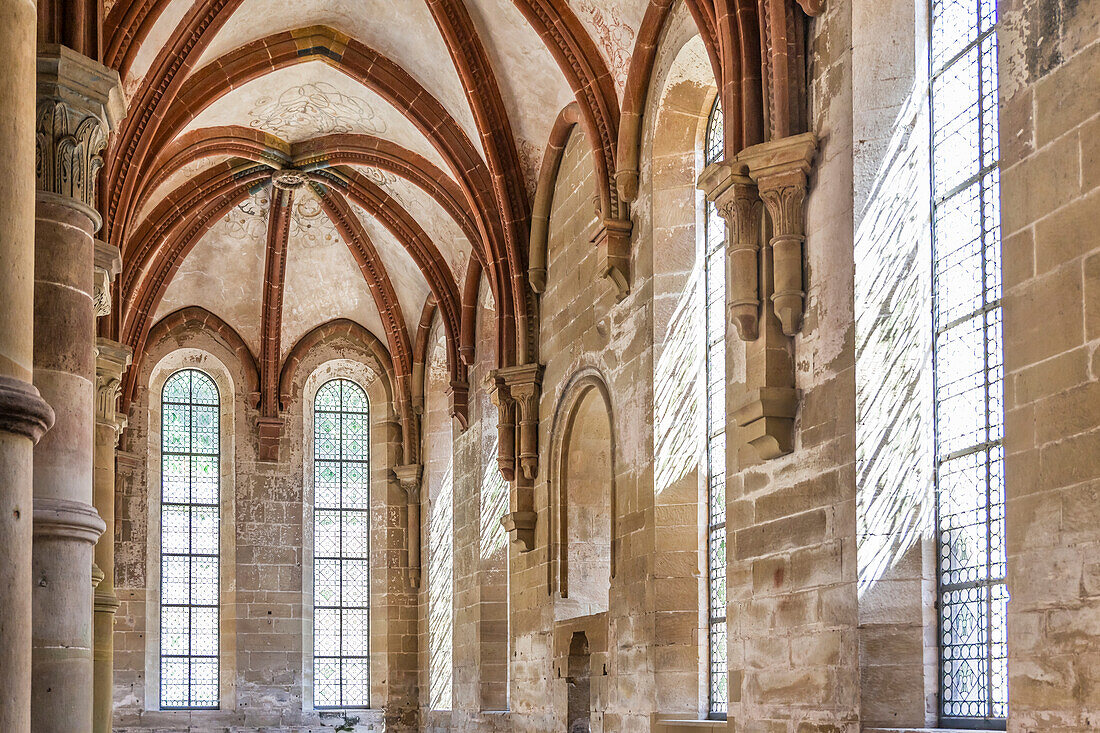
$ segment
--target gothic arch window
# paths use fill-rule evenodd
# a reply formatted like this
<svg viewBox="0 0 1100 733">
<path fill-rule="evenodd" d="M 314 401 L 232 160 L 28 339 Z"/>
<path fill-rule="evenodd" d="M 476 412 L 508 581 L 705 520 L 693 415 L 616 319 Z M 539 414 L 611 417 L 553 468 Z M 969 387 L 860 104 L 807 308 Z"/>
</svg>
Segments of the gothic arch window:
<svg viewBox="0 0 1100 733">
<path fill-rule="evenodd" d="M 998 147 L 996 6 L 994 0 L 931 0 L 930 68 L 933 248 L 934 370 L 941 724 L 952 727 L 1004 727 L 1008 709 L 1007 682 L 1003 456 L 1003 369 Z"/>
<path fill-rule="evenodd" d="M 162 709 L 213 709 L 219 706 L 219 681 L 220 449 L 219 422 L 220 400 L 216 384 L 207 374 L 196 369 L 184 369 L 171 374 L 162 390 L 162 415 L 160 653 L 160 702 Z"/>
<path fill-rule="evenodd" d="M 705 252 L 704 280 L 706 352 L 705 357 L 706 404 L 705 410 L 707 514 L 707 628 L 709 684 L 709 712 L 711 717 L 726 717 L 728 706 L 728 680 L 726 602 L 725 419 L 726 368 L 725 317 L 725 225 L 712 202 L 706 202 L 704 242 Z M 721 159 L 724 142 L 722 111 L 716 99 L 708 120 L 704 145 L 704 164 L 709 165 Z"/>
<path fill-rule="evenodd" d="M 343 378 L 330 380 L 321 386 L 314 399 L 314 427 L 313 588 L 314 592 L 313 643 L 314 706 L 318 708 L 369 707 L 370 674 L 369 644 L 370 628 L 370 574 L 370 514 L 369 403 L 364 389 L 354 382 Z"/>
</svg>

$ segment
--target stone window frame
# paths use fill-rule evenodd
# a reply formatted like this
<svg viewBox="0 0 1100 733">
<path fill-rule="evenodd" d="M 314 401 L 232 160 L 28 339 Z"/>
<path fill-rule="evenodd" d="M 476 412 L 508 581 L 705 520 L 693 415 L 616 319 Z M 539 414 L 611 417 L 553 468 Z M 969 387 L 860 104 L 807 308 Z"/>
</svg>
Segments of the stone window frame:
<svg viewBox="0 0 1100 733">
<path fill-rule="evenodd" d="M 386 679 L 383 656 L 387 653 L 375 642 L 383 621 L 377 616 L 382 610 L 380 601 L 387 578 L 384 568 L 378 567 L 384 560 L 387 545 L 378 535 L 384 528 L 377 518 L 386 515 L 387 509 L 384 485 L 380 486 L 379 471 L 389 472 L 385 449 L 388 398 L 379 376 L 369 364 L 345 358 L 331 358 L 323 361 L 311 370 L 303 383 L 301 406 L 303 447 L 302 474 L 303 485 L 302 500 L 302 703 L 304 712 L 318 712 L 322 717 L 340 714 L 345 711 L 376 712 L 378 702 L 385 697 L 377 681 Z M 314 601 L 313 574 L 314 552 L 313 524 L 314 480 L 314 405 L 317 393 L 323 385 L 335 379 L 347 379 L 357 384 L 367 395 L 370 419 L 369 429 L 370 451 L 370 502 L 371 512 L 369 574 L 370 592 L 369 609 L 370 627 L 369 654 L 370 678 L 367 707 L 316 708 L 314 697 L 314 645 L 313 641 Z"/>
<path fill-rule="evenodd" d="M 150 372 L 149 386 L 148 465 L 147 476 L 148 509 L 146 570 L 147 574 L 145 668 L 145 710 L 165 715 L 187 717 L 218 714 L 236 708 L 236 652 L 235 637 L 236 617 L 235 550 L 235 419 L 238 396 L 230 370 L 221 359 L 202 349 L 188 347 L 171 351 L 159 360 Z M 185 709 L 162 709 L 160 702 L 161 488 L 162 474 L 162 397 L 165 384 L 170 376 L 183 369 L 197 369 L 213 379 L 219 395 L 220 486 L 219 591 L 219 704 L 217 708 Z"/>
</svg>

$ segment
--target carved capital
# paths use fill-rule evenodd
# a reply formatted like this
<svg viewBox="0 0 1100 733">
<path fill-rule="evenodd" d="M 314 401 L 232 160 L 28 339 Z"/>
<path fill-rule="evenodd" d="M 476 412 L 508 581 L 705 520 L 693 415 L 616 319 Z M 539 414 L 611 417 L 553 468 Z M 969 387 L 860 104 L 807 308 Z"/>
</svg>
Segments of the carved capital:
<svg viewBox="0 0 1100 733">
<path fill-rule="evenodd" d="M 493 404 L 498 408 L 498 421 L 497 425 L 498 437 L 498 465 L 502 475 L 506 481 L 513 481 L 515 477 L 515 431 L 516 427 L 515 416 L 516 407 L 505 379 L 498 371 L 491 374 L 492 390 L 491 397 Z"/>
<path fill-rule="evenodd" d="M 408 504 L 418 504 L 420 500 L 420 490 L 422 471 L 422 464 L 409 464 L 398 466 L 392 469 L 399 485 L 406 495 L 406 500 Z"/>
<path fill-rule="evenodd" d="M 52 44 L 41 48 L 37 63 L 36 156 L 37 190 L 71 199 L 92 216 L 98 229 L 99 217 L 95 213 L 95 187 L 98 172 L 103 163 L 100 154 L 106 145 L 108 135 L 123 117 L 125 105 L 118 72 L 62 46 Z"/>
<path fill-rule="evenodd" d="M 50 405 L 41 397 L 37 388 L 32 384 L 13 377 L 0 375 L 0 431 L 23 435 L 28 437 L 35 443 L 54 425 L 54 412 Z"/>
<path fill-rule="evenodd" d="M 97 317 L 107 316 L 111 311 L 111 284 L 121 271 L 121 256 L 118 248 L 100 240 L 95 241 L 95 261 L 93 298 L 95 313 Z"/>
<path fill-rule="evenodd" d="M 112 340 L 101 337 L 97 339 L 96 348 L 96 420 L 98 424 L 107 425 L 114 429 L 117 437 L 126 426 L 126 418 L 117 411 L 117 402 L 121 387 L 121 378 L 131 363 L 132 353 L 130 348 Z"/>
<path fill-rule="evenodd" d="M 729 302 L 729 315 L 741 340 L 754 341 L 759 335 L 760 304 L 759 283 L 759 258 L 761 215 L 762 205 L 755 182 L 749 177 L 743 164 L 730 165 L 724 162 L 717 162 L 705 169 L 697 184 L 726 223 L 726 248 L 729 264 L 727 287 Z"/>
<path fill-rule="evenodd" d="M 773 308 L 781 323 L 784 334 L 792 336 L 800 332 L 804 308 L 803 261 L 803 245 L 805 238 L 803 211 L 808 185 L 808 177 L 817 148 L 817 138 L 810 132 L 801 135 L 778 139 L 746 148 L 738 156 L 738 160 L 747 166 L 749 175 L 755 180 L 772 222 L 772 234 L 770 245 L 773 251 Z"/>
<path fill-rule="evenodd" d="M 592 239 L 592 243 L 597 246 L 599 261 L 600 275 L 609 279 L 614 287 L 617 301 L 623 300 L 630 293 L 630 251 L 632 224 L 630 220 L 612 219 L 605 219 L 602 226 Z"/>
<path fill-rule="evenodd" d="M 539 404 L 541 396 L 541 381 L 544 368 L 539 364 L 528 364 L 500 369 L 495 373 L 504 380 L 511 398 L 518 412 L 519 443 L 518 458 L 524 477 L 533 480 L 538 474 L 538 432 Z"/>
</svg>

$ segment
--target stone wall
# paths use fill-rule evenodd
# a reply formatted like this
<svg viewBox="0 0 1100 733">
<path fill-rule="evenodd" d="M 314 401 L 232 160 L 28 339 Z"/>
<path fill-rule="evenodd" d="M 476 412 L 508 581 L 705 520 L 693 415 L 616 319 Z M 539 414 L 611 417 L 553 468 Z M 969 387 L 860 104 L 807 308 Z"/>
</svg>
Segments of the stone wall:
<svg viewBox="0 0 1100 733">
<path fill-rule="evenodd" d="M 999 56 L 1005 364 L 1005 474 L 1009 601 L 1008 640 L 1011 732 L 1044 729 L 1083 731 L 1100 727 L 1100 565 L 1096 561 L 1100 535 L 1100 245 L 1094 233 L 1100 206 L 1100 3 L 1009 0 L 1000 3 Z"/>
<path fill-rule="evenodd" d="M 542 364 L 535 549 L 522 553 L 498 523 L 508 496 L 496 464 L 497 412 L 490 399 L 491 373 L 497 366 L 494 303 L 482 282 L 467 427 L 448 417 L 437 319 L 431 340 L 424 411 L 421 585 L 409 585 L 405 498 L 389 473 L 402 459 L 383 372 L 348 344 L 322 345 L 299 367 L 277 464 L 257 461 L 253 377 L 223 342 L 199 327 L 151 344 L 120 458 L 117 543 L 116 720 L 120 730 L 185 729 L 286 732 L 320 729 L 342 722 L 310 710 L 309 394 L 322 374 L 353 373 L 372 385 L 373 441 L 372 711 L 360 714 L 362 730 L 559 731 L 583 715 L 586 684 L 591 732 L 674 730 L 658 718 L 701 719 L 707 712 L 702 312 L 700 150 L 715 89 L 706 52 L 684 4 L 676 4 L 661 42 L 645 116 L 640 193 L 632 208 L 631 292 L 622 300 L 599 274 L 597 205 L 590 142 L 579 126 L 570 134 L 555 185 L 549 227 L 547 285 L 540 298 Z M 748 390 L 745 344 L 727 332 L 727 497 L 730 718 L 710 729 L 779 733 L 852 733 L 871 727 L 921 727 L 935 723 L 937 683 L 932 532 L 929 360 L 930 304 L 923 22 L 911 3 L 832 0 L 810 27 L 812 126 L 820 144 L 806 209 L 806 318 L 790 348 L 800 400 L 793 454 L 763 462 L 732 419 Z M 1007 0 L 1001 4 L 1002 146 L 1009 561 L 1010 730 L 1090 730 L 1100 726 L 1100 565 L 1093 560 L 1100 538 L 1100 249 L 1090 227 L 1100 213 L 1099 2 Z M 209 367 L 225 385 L 224 476 L 223 711 L 190 713 L 156 712 L 148 675 L 155 665 L 156 542 L 156 374 L 185 362 Z M 440 589 L 442 548 L 450 544 L 454 588 Z M 433 702 L 432 690 L 450 681 L 449 703 Z M 585 591 L 568 596 L 570 577 Z M 435 656 L 449 642 L 454 657 Z"/>
</svg>

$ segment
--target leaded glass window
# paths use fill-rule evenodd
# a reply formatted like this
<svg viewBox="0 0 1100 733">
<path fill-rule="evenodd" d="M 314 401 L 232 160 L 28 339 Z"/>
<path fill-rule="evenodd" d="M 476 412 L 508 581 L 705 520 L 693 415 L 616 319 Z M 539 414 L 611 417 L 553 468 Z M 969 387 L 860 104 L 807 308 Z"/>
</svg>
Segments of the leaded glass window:
<svg viewBox="0 0 1100 733">
<path fill-rule="evenodd" d="M 314 705 L 318 708 L 369 707 L 369 660 L 369 579 L 369 498 L 369 408 L 366 394 L 360 386 L 348 379 L 336 379 L 326 383 L 318 390 L 314 405 L 314 651 Z"/>
<path fill-rule="evenodd" d="M 935 416 L 940 658 L 940 712 L 943 725 L 1003 727 L 1008 712 L 1003 459 L 1003 370 L 998 150 L 996 5 L 994 0 L 932 0 L 930 42 L 933 220 L 933 273 Z"/>
<path fill-rule="evenodd" d="M 160 705 L 166 709 L 213 709 L 219 706 L 219 525 L 220 479 L 219 397 L 216 385 L 208 375 L 192 368 L 173 373 L 164 384 L 162 399 L 161 576 L 160 621 Z"/>
<path fill-rule="evenodd" d="M 705 264 L 704 271 L 706 354 L 706 438 L 708 525 L 707 539 L 709 711 L 712 717 L 725 717 L 728 707 L 728 680 L 726 602 L 725 405 L 725 225 L 713 203 L 707 201 L 705 219 Z M 709 117 L 705 145 L 705 163 L 709 165 L 723 158 L 724 133 L 721 108 L 716 101 Z"/>
</svg>

